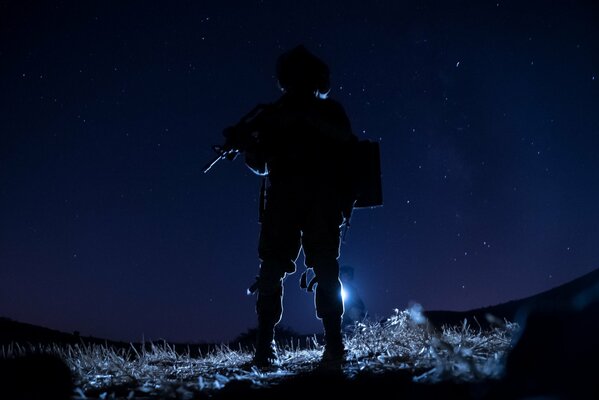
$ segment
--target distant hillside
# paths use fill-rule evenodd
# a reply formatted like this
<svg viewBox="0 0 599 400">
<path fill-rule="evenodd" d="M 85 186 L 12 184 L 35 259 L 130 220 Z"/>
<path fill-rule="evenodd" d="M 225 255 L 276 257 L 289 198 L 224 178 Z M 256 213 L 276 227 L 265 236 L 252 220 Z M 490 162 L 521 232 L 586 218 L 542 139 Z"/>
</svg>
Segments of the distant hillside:
<svg viewBox="0 0 599 400">
<path fill-rule="evenodd" d="M 516 321 L 519 317 L 519 313 L 523 314 L 532 309 L 542 309 L 546 311 L 559 311 L 571 307 L 577 296 L 586 293 L 599 299 L 599 268 L 583 276 L 560 286 L 530 297 L 501 304 L 462 312 L 452 311 L 424 311 L 427 318 L 435 325 L 440 326 L 445 324 L 450 325 L 461 324 L 466 318 L 472 327 L 476 327 L 478 322 L 484 329 L 490 325 L 486 316 L 491 315 L 501 320 Z M 5 346 L 12 343 L 27 344 L 49 344 L 53 343 L 62 344 L 106 344 L 118 348 L 130 348 L 132 343 L 114 341 L 88 336 L 81 336 L 76 333 L 66 333 L 55 330 L 0 317 L 0 346 Z M 204 352 L 215 346 L 212 344 L 170 344 L 178 351 L 186 351 L 188 347 L 193 354 L 199 350 Z M 136 348 L 141 348 L 141 343 L 133 344 Z M 238 340 L 234 343 L 238 344 L 243 340 Z"/>
<path fill-rule="evenodd" d="M 46 345 L 50 344 L 71 345 L 76 344 L 95 345 L 107 345 L 113 348 L 120 348 L 127 349 L 133 347 L 140 349 L 143 344 L 109 340 L 88 336 L 81 336 L 76 332 L 72 334 L 30 324 L 14 321 L 8 318 L 0 317 L 0 347 L 16 343 L 23 345 L 31 344 L 35 345 L 39 344 Z M 192 354 L 197 354 L 198 351 L 205 353 L 216 345 L 212 344 L 185 344 L 169 343 L 170 346 L 179 352 L 185 352 L 189 349 Z M 150 348 L 152 344 L 146 343 L 146 348 Z"/>
<path fill-rule="evenodd" d="M 79 344 L 83 343 L 88 344 L 109 344 L 118 347 L 130 347 L 129 343 L 113 341 L 96 338 L 89 336 L 85 337 L 81 336 L 76 332 L 72 334 L 30 324 L 14 321 L 8 318 L 0 317 L 0 345 L 7 345 L 11 343 L 18 343 L 47 344 L 51 343 L 70 344 Z"/>
<path fill-rule="evenodd" d="M 548 312 L 557 312 L 574 308 L 575 302 L 584 300 L 582 296 L 594 296 L 595 302 L 599 297 L 599 268 L 591 272 L 565 284 L 533 296 L 496 305 L 462 312 L 456 311 L 428 311 L 424 313 L 433 324 L 439 326 L 446 324 L 451 325 L 460 324 L 466 318 L 472 326 L 476 327 L 477 321 L 484 329 L 490 325 L 486 315 L 491 315 L 501 320 L 516 321 L 533 309 Z"/>
</svg>

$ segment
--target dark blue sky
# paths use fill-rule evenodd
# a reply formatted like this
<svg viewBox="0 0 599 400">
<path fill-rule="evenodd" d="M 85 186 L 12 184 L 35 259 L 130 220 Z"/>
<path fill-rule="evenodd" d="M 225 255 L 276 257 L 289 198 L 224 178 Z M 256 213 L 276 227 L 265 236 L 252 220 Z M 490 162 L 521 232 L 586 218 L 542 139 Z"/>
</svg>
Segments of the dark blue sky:
<svg viewBox="0 0 599 400">
<path fill-rule="evenodd" d="M 385 207 L 356 213 L 339 261 L 356 267 L 356 283 L 372 316 L 385 316 L 415 300 L 428 309 L 464 310 L 528 296 L 575 278 L 598 267 L 599 205 L 599 8 L 594 1 L 482 1 L 204 2 L 51 2 L 1 1 L 0 10 L 0 315 L 57 329 L 121 340 L 168 338 L 175 341 L 228 340 L 255 325 L 254 298 L 244 294 L 257 272 L 257 200 L 259 181 L 240 161 L 220 163 L 206 176 L 200 170 L 213 155 L 209 147 L 221 141 L 221 131 L 260 102 L 274 101 L 279 95 L 273 74 L 277 56 L 301 42 L 331 66 L 334 97 L 344 105 L 357 135 L 381 141 Z M 299 273 L 287 278 L 284 324 L 300 332 L 319 332 L 312 297 L 299 291 Z"/>
</svg>

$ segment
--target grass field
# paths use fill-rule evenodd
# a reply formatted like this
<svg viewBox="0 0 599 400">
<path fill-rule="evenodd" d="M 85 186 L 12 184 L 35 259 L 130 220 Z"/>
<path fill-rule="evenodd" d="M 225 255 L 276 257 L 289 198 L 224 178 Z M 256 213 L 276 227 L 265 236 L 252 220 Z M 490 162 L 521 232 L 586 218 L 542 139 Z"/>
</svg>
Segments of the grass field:
<svg viewBox="0 0 599 400">
<path fill-rule="evenodd" d="M 206 354 L 176 351 L 166 343 L 150 343 L 140 348 L 119 349 L 100 345 L 49 345 L 36 347 L 16 345 L 1 348 L 1 357 L 10 358 L 34 351 L 56 355 L 66 362 L 73 375 L 76 390 L 73 399 L 152 399 L 157 398 L 190 399 L 217 395 L 225 388 L 237 385 L 247 390 L 275 387 L 294 377 L 319 371 L 319 360 L 322 353 L 322 345 L 315 337 L 290 340 L 279 344 L 280 364 L 268 370 L 259 370 L 251 366 L 252 348 L 230 348 L 225 345 L 216 346 Z M 410 310 L 395 310 L 394 314 L 382 321 L 365 321 L 357 325 L 345 338 L 348 355 L 347 361 L 339 371 L 347 382 L 367 374 L 374 376 L 399 371 L 409 375 L 414 385 L 447 382 L 459 383 L 498 379 L 502 374 L 506 354 L 518 329 L 516 323 L 504 322 L 484 331 L 470 326 L 465 320 L 461 325 L 433 328 L 416 305 Z"/>
</svg>

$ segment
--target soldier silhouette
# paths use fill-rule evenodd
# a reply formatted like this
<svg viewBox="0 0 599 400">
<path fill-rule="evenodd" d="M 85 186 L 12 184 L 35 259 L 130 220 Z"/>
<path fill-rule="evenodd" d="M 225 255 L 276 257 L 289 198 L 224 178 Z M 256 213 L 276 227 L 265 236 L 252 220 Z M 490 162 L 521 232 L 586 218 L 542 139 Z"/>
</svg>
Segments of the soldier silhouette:
<svg viewBox="0 0 599 400">
<path fill-rule="evenodd" d="M 265 177 L 262 186 L 258 254 L 261 262 L 257 279 L 250 291 L 257 292 L 256 310 L 258 319 L 258 330 L 254 365 L 267 366 L 277 362 L 274 329 L 282 317 L 283 279 L 296 271 L 296 259 L 303 248 L 306 268 L 313 269 L 315 278 L 310 282 L 309 291 L 315 286 L 315 304 L 317 317 L 322 320 L 326 344 L 322 359 L 326 361 L 341 361 L 346 357 L 341 328 L 343 308 L 339 275 L 340 229 L 351 213 L 353 204 L 346 149 L 358 140 L 352 132 L 349 120 L 342 106 L 328 97 L 330 83 L 328 66 L 303 46 L 298 46 L 280 56 L 276 68 L 278 84 L 283 94 L 275 103 L 258 106 L 235 126 L 225 129 L 226 146 L 218 149 L 224 154 L 232 149 L 245 154 L 246 165 L 257 174 Z M 305 272 L 301 279 L 305 286 Z"/>
</svg>

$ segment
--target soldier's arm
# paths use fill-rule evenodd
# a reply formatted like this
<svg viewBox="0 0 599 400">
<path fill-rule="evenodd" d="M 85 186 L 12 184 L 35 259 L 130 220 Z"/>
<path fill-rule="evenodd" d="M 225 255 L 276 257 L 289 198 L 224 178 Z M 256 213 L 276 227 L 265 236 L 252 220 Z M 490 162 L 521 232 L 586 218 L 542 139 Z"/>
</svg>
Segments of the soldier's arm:
<svg viewBox="0 0 599 400">
<path fill-rule="evenodd" d="M 257 175 L 264 176 L 268 174 L 267 164 L 264 156 L 256 152 L 245 152 L 245 163 L 248 168 Z"/>
<path fill-rule="evenodd" d="M 274 123 L 273 121 L 275 105 L 270 105 L 265 108 L 247 123 L 249 141 L 244 153 L 246 166 L 257 175 L 264 176 L 268 174 L 267 161 L 267 154 L 266 145 L 268 132 L 272 130 Z"/>
</svg>

